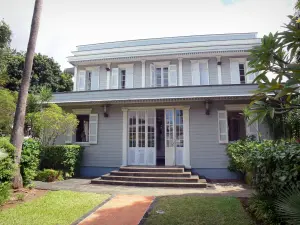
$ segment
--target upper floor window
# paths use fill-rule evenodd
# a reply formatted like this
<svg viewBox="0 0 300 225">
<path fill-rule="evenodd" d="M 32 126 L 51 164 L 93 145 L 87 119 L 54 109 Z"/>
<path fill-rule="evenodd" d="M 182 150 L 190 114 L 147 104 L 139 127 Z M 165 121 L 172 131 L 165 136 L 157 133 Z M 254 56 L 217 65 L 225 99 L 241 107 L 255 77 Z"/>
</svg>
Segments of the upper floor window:
<svg viewBox="0 0 300 225">
<path fill-rule="evenodd" d="M 95 90 L 99 90 L 100 84 L 100 67 L 88 67 L 90 68 L 86 68 L 86 70 L 79 70 L 77 77 L 77 90 L 80 91 Z"/>
<path fill-rule="evenodd" d="M 126 69 L 122 69 L 121 71 L 120 69 L 120 75 L 121 85 L 121 89 L 125 89 L 126 85 Z"/>
<path fill-rule="evenodd" d="M 248 63 L 246 58 L 230 58 L 230 70 L 231 80 L 231 84 L 241 84 L 252 83 L 256 76 L 256 73 L 246 74 L 253 69 L 249 68 Z"/>
<path fill-rule="evenodd" d="M 245 84 L 246 83 L 245 72 L 245 64 L 241 63 L 239 64 L 239 68 L 240 82 L 241 84 Z"/>
<path fill-rule="evenodd" d="M 161 87 L 168 86 L 168 67 L 156 67 L 155 70 L 155 77 L 156 87 Z"/>
<path fill-rule="evenodd" d="M 156 87 L 162 87 L 173 86 L 177 86 L 178 81 L 177 72 L 177 65 L 173 64 L 170 64 L 170 62 L 155 62 L 157 63 L 150 64 L 150 80 L 151 86 Z"/>
<path fill-rule="evenodd" d="M 203 59 L 201 60 L 191 60 L 191 66 L 192 84 L 195 85 L 209 85 L 209 76 L 208 63 L 208 59 Z"/>
<path fill-rule="evenodd" d="M 124 65 L 119 65 L 118 68 L 112 68 L 111 75 L 110 84 L 110 88 L 113 89 L 120 89 L 133 88 L 133 64 L 122 64 Z"/>
</svg>

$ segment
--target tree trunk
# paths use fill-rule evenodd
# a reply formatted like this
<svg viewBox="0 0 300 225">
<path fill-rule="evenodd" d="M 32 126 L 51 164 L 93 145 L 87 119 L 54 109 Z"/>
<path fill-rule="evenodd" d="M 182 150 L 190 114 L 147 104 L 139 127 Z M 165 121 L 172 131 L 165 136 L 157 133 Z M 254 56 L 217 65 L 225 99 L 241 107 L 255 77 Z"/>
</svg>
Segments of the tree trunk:
<svg viewBox="0 0 300 225">
<path fill-rule="evenodd" d="M 43 0 L 36 0 L 32 19 L 31 28 L 27 49 L 21 84 L 20 90 L 18 95 L 18 99 L 16 109 L 13 128 L 11 138 L 11 143 L 16 147 L 15 158 L 15 163 L 17 168 L 13 180 L 13 188 L 23 188 L 23 182 L 22 177 L 20 173 L 20 163 L 22 148 L 24 137 L 24 128 L 26 108 L 27 102 L 28 92 L 30 85 L 31 76 L 33 61 L 35 50 L 40 20 L 42 5 Z"/>
</svg>

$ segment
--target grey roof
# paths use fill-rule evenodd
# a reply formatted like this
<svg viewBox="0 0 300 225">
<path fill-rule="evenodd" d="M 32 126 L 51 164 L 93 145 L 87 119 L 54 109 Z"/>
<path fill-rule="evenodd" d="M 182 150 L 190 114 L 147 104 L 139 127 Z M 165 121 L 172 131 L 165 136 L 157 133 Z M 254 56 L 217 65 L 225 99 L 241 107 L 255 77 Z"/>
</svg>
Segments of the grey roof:
<svg viewBox="0 0 300 225">
<path fill-rule="evenodd" d="M 99 50 L 117 48 L 129 47 L 142 46 L 153 45 L 170 44 L 181 43 L 198 42 L 213 41 L 236 40 L 255 39 L 258 33 L 253 32 L 251 33 L 234 33 L 222 34 L 200 35 L 187 36 L 169 37 L 159 38 L 143 39 L 133 40 L 121 41 L 101 43 L 85 45 L 81 45 L 77 46 L 77 51 Z"/>
</svg>

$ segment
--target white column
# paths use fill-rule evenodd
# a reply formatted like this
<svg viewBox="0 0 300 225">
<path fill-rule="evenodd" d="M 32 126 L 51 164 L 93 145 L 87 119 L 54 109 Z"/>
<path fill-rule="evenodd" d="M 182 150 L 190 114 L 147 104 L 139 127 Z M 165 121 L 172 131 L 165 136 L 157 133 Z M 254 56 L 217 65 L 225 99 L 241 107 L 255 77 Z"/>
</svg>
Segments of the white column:
<svg viewBox="0 0 300 225">
<path fill-rule="evenodd" d="M 191 168 L 190 159 L 190 131 L 189 126 L 190 122 L 189 119 L 190 107 L 186 107 L 183 109 L 183 113 L 184 131 L 184 162 L 185 168 Z"/>
<path fill-rule="evenodd" d="M 182 58 L 178 58 L 179 63 L 178 70 L 178 77 L 179 81 L 178 84 L 179 86 L 183 86 L 183 69 L 182 62 Z"/>
<path fill-rule="evenodd" d="M 122 166 L 126 166 L 127 164 L 127 151 L 128 135 L 128 109 L 122 109 L 123 113 L 123 136 L 122 153 Z"/>
<path fill-rule="evenodd" d="M 142 60 L 141 63 L 142 61 L 142 87 L 144 88 L 146 85 L 146 65 L 145 64 L 146 60 Z"/>
<path fill-rule="evenodd" d="M 216 59 L 217 57 L 217 64 L 218 78 L 218 84 L 222 84 L 222 74 L 221 65 L 218 64 L 221 63 L 221 56 L 217 56 Z"/>
<path fill-rule="evenodd" d="M 74 69 L 73 84 L 73 91 L 76 91 L 77 89 L 77 66 L 75 66 Z"/>
<path fill-rule="evenodd" d="M 111 70 L 110 65 L 111 67 L 111 63 L 107 63 L 107 67 L 109 70 L 107 72 L 107 85 L 106 89 L 110 89 L 110 84 Z"/>
</svg>

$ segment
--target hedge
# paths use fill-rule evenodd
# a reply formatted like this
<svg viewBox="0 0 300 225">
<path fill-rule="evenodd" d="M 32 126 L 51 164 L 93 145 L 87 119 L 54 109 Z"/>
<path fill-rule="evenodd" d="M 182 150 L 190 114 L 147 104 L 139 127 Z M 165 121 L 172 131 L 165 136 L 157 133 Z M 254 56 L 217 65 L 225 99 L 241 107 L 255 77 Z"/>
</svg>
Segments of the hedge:
<svg viewBox="0 0 300 225">
<path fill-rule="evenodd" d="M 41 156 L 41 161 L 40 166 L 41 170 L 46 169 L 52 169 L 60 171 L 63 171 L 65 177 L 79 176 L 80 174 L 80 167 L 82 156 L 83 151 L 83 147 L 82 147 L 78 145 L 57 145 L 53 146 L 46 146 L 42 147 Z"/>
<path fill-rule="evenodd" d="M 6 153 L 8 154 L 8 157 L 5 158 L 0 161 L 0 183 L 3 182 L 10 182 L 13 176 L 14 170 L 14 157 L 15 147 L 10 143 L 9 138 L 5 137 L 1 137 L 0 140 L 0 149 L 1 149 Z"/>
</svg>

